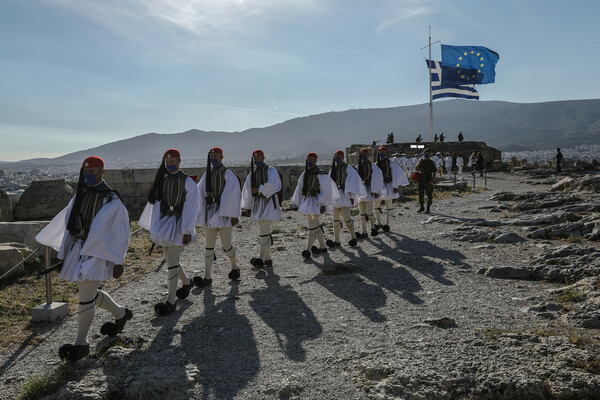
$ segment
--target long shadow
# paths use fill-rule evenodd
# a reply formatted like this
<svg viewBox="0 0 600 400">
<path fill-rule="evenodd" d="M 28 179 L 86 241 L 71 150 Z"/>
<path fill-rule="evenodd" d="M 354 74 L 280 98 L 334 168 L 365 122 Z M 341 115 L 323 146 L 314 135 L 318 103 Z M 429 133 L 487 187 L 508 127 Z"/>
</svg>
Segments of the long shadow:
<svg viewBox="0 0 600 400">
<path fill-rule="evenodd" d="M 266 270 L 262 273 L 256 275 L 258 279 L 263 279 L 268 287 L 249 292 L 252 298 L 248 303 L 260 318 L 273 329 L 280 347 L 289 359 L 296 361 L 304 361 L 306 357 L 306 352 L 302 345 L 304 341 L 315 339 L 321 335 L 322 328 L 312 311 L 295 291 L 289 285 L 281 286 L 279 276 L 271 270 Z"/>
<path fill-rule="evenodd" d="M 217 298 L 209 288 L 203 289 L 205 315 L 194 319 L 183 327 L 181 341 L 188 360 L 196 365 L 201 372 L 202 398 L 231 399 L 252 380 L 259 370 L 260 362 L 257 346 L 252 327 L 248 318 L 238 313 L 236 307 L 236 302 L 239 298 L 239 281 L 230 282 L 230 292 L 217 302 Z"/>
</svg>

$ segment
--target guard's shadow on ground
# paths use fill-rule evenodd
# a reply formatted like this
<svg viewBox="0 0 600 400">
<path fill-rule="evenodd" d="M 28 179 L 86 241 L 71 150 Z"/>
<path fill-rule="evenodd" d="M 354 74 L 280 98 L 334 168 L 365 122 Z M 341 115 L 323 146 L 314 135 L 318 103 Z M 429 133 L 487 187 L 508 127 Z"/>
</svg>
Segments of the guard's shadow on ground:
<svg viewBox="0 0 600 400">
<path fill-rule="evenodd" d="M 321 335 L 323 329 L 312 311 L 290 285 L 281 286 L 279 277 L 271 268 L 257 272 L 256 278 L 265 280 L 266 288 L 251 291 L 249 304 L 257 315 L 272 329 L 282 350 L 289 359 L 296 361 L 306 361 L 306 352 L 303 346 L 303 342 L 315 339 Z"/>
</svg>

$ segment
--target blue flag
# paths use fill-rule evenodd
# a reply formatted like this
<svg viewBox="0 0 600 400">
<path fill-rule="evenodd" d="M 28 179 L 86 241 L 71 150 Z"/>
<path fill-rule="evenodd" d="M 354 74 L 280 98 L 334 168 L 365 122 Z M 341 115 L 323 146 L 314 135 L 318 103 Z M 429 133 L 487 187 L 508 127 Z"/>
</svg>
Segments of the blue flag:
<svg viewBox="0 0 600 400">
<path fill-rule="evenodd" d="M 427 64 L 430 69 L 431 77 L 432 99 L 435 100 L 441 98 L 449 97 L 479 100 L 479 95 L 473 84 L 461 85 L 446 85 L 443 79 L 443 68 L 439 61 L 426 60 Z"/>
<path fill-rule="evenodd" d="M 486 84 L 495 82 L 495 67 L 499 59 L 499 54 L 483 46 L 451 46 L 442 44 L 442 68 L 444 68 L 442 80 L 445 84 Z"/>
</svg>

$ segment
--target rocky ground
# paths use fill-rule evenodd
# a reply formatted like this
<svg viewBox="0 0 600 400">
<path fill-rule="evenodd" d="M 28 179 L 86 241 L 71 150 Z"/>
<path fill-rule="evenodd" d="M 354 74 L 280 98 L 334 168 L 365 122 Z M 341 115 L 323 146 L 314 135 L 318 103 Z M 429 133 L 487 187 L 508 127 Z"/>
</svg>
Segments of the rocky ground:
<svg viewBox="0 0 600 400">
<path fill-rule="evenodd" d="M 600 358 L 598 350 L 600 319 L 599 247 L 598 178 L 591 176 L 564 179 L 544 172 L 521 174 L 491 174 L 485 190 L 437 201 L 429 215 L 415 213 L 414 203 L 396 204 L 391 232 L 361 241 L 356 248 L 347 247 L 347 233 L 343 233 L 343 246 L 305 262 L 301 256 L 306 231 L 304 221 L 293 211 L 284 213 L 284 220 L 275 225 L 274 267 L 261 270 L 250 267 L 248 261 L 257 252 L 257 227 L 244 218 L 233 237 L 242 271 L 241 281 L 229 282 L 227 257 L 219 251 L 211 289 L 195 288 L 174 314 L 161 318 L 155 317 L 152 306 L 166 295 L 166 269 L 159 263 L 152 273 L 112 291 L 112 296 L 135 313 L 122 334 L 113 339 L 99 336 L 99 328 L 110 316 L 100 309 L 91 330 L 92 355 L 71 366 L 58 361 L 57 347 L 73 340 L 77 321 L 72 316 L 48 328 L 39 343 L 0 351 L 0 399 L 17 397 L 23 383 L 52 371 L 58 388 L 48 399 L 553 399 L 600 399 Z M 182 263 L 191 275 L 202 272 L 203 241 L 184 251 Z M 327 217 L 326 235 L 331 238 L 331 217 Z"/>
</svg>

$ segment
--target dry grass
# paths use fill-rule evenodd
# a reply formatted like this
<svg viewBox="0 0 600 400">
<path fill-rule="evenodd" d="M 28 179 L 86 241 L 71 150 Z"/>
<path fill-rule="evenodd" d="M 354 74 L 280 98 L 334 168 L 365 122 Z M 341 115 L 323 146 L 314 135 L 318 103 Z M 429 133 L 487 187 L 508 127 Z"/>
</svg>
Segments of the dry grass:
<svg viewBox="0 0 600 400">
<path fill-rule="evenodd" d="M 34 344 L 44 339 L 39 334 L 53 323 L 32 323 L 31 318 L 31 312 L 32 308 L 46 301 L 45 280 L 43 276 L 38 276 L 37 272 L 42 266 L 38 261 L 28 265 L 25 273 L 21 276 L 4 281 L 0 286 L 0 349 L 15 343 Z M 130 244 L 124 265 L 124 273 L 119 279 L 108 282 L 104 287 L 109 290 L 124 284 L 152 270 L 155 264 L 151 261 L 163 256 L 161 249 L 155 250 L 152 255 L 148 257 L 148 251 L 150 246 L 149 235 L 147 231 L 143 230 L 131 236 Z M 77 284 L 58 279 L 58 272 L 52 272 L 52 281 L 53 301 L 68 303 L 70 315 L 77 309 Z M 136 223 L 132 223 L 132 233 L 140 227 Z"/>
</svg>

